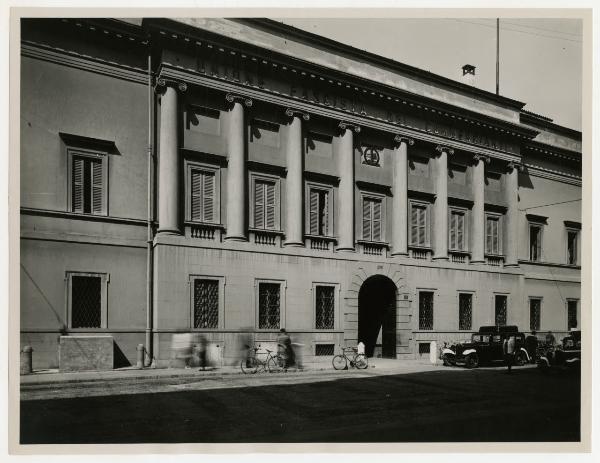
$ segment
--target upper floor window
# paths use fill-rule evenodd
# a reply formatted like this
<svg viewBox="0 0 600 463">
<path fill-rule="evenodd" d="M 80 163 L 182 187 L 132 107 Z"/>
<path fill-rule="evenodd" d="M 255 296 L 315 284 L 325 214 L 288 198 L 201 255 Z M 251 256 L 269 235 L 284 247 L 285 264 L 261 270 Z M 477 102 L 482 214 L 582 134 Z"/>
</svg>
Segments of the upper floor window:
<svg viewBox="0 0 600 463">
<path fill-rule="evenodd" d="M 186 218 L 188 221 L 205 223 L 219 223 L 220 219 L 219 192 L 220 177 L 218 168 L 192 163 L 186 163 L 187 167 L 186 184 Z"/>
<path fill-rule="evenodd" d="M 329 236 L 333 233 L 332 226 L 332 216 L 331 212 L 333 208 L 332 202 L 332 189 L 324 186 L 309 185 L 307 194 L 308 210 L 308 230 L 310 235 L 321 236 Z"/>
<path fill-rule="evenodd" d="M 106 190 L 107 181 L 106 176 L 106 165 L 107 157 L 104 155 L 95 155 L 85 154 L 69 151 L 70 167 L 70 209 L 72 212 L 98 215 L 106 215 L 106 201 L 107 197 Z"/>
<path fill-rule="evenodd" d="M 579 232 L 576 230 L 567 230 L 567 263 L 570 265 L 578 265 L 578 244 Z"/>
<path fill-rule="evenodd" d="M 534 261 L 542 261 L 542 226 L 535 224 L 529 224 L 529 260 Z"/>
<path fill-rule="evenodd" d="M 366 241 L 382 241 L 382 223 L 383 219 L 382 208 L 382 198 L 365 197 L 362 200 L 362 238 Z"/>
<path fill-rule="evenodd" d="M 492 255 L 500 255 L 502 251 L 501 228 L 501 217 L 498 215 L 486 214 L 486 230 L 485 253 Z"/>
<path fill-rule="evenodd" d="M 260 229 L 273 230 L 279 229 L 279 179 L 275 177 L 253 176 L 251 177 L 252 191 L 252 228 Z"/>
<path fill-rule="evenodd" d="M 430 245 L 429 230 L 429 211 L 427 203 L 414 203 L 411 203 L 410 216 L 410 244 L 414 246 L 420 246 L 427 247 Z"/>
<path fill-rule="evenodd" d="M 449 249 L 452 251 L 466 251 L 467 249 L 466 241 L 467 219 L 466 210 L 450 209 L 449 226 Z"/>
</svg>

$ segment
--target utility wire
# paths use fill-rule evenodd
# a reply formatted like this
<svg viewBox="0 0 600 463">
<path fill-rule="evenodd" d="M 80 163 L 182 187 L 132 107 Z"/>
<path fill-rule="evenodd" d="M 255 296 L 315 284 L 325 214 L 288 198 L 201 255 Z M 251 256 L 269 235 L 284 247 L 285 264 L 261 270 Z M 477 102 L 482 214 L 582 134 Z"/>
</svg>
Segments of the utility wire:
<svg viewBox="0 0 600 463">
<path fill-rule="evenodd" d="M 566 201 L 551 203 L 534 206 L 522 209 L 519 209 L 519 211 L 527 211 L 527 210 L 556 205 L 569 203 L 581 201 L 581 198 L 577 199 L 571 200 Z"/>
<path fill-rule="evenodd" d="M 505 25 L 506 24 L 515 25 L 513 26 L 532 29 L 543 31 L 556 33 L 560 34 L 571 35 L 576 37 L 581 38 L 581 33 L 564 32 L 554 29 L 549 29 L 541 28 L 533 26 L 519 24 L 517 23 L 513 23 L 509 21 L 503 21 Z"/>
<path fill-rule="evenodd" d="M 575 40 L 563 37 L 548 35 L 540 34 L 532 32 L 528 32 L 516 29 L 504 27 L 499 28 L 508 31 L 512 31 L 524 34 L 553 39 L 566 41 L 578 43 L 582 43 L 581 40 Z M 484 24 L 476 22 L 457 19 L 452 18 L 453 21 L 461 22 L 463 23 L 481 26 L 481 27 L 494 28 L 494 30 L 497 26 L 493 25 Z"/>
</svg>

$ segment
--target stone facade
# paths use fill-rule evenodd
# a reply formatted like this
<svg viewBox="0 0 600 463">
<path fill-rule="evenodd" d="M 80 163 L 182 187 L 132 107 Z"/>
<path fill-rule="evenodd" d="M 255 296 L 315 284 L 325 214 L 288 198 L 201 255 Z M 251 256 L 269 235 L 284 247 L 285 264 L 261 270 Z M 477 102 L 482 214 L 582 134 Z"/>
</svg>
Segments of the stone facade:
<svg viewBox="0 0 600 463">
<path fill-rule="evenodd" d="M 241 341 L 272 346 L 280 326 L 288 329 L 294 342 L 303 344 L 305 361 L 330 360 L 330 351 L 365 340 L 371 354 L 405 358 L 427 355 L 428 342 L 462 339 L 482 325 L 505 323 L 559 333 L 580 322 L 581 188 L 581 134 L 523 109 L 524 104 L 304 33 L 267 20 L 23 20 L 21 88 L 21 341 L 34 348 L 34 368 L 57 366 L 59 336 L 112 335 L 117 366 L 135 363 L 137 343 L 145 344 L 150 364 L 168 366 L 174 335 L 205 336 L 213 363 L 233 363 L 239 358 Z"/>
</svg>

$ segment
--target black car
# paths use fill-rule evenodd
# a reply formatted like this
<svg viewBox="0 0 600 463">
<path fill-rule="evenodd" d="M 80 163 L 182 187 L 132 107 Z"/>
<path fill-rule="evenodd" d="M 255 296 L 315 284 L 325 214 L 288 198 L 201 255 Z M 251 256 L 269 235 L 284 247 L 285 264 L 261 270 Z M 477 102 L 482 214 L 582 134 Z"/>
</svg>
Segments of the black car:
<svg viewBox="0 0 600 463">
<path fill-rule="evenodd" d="M 574 330 L 569 333 L 569 335 L 563 338 L 560 344 L 543 346 L 540 350 L 539 357 L 537 363 L 539 368 L 545 371 L 552 369 L 562 369 L 579 371 L 581 362 L 581 330 Z"/>
<path fill-rule="evenodd" d="M 456 343 L 448 347 L 442 348 L 440 355 L 444 365 L 463 365 L 469 368 L 475 368 L 481 364 L 500 361 L 504 361 L 504 355 L 503 346 L 504 340 L 511 336 L 515 336 L 515 365 L 522 365 L 528 362 L 530 358 L 525 347 L 525 335 L 519 331 L 517 326 L 482 326 L 477 333 L 473 334 L 470 341 Z"/>
</svg>

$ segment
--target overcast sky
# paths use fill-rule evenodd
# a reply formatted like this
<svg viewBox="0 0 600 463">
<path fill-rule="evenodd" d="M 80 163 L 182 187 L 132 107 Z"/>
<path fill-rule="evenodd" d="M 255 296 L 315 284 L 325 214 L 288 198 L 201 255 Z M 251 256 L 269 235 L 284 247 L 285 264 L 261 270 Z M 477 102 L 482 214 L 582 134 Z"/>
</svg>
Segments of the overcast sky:
<svg viewBox="0 0 600 463">
<path fill-rule="evenodd" d="M 495 93 L 496 53 L 496 19 L 460 19 L 296 19 L 288 18 L 281 21 L 290 25 L 426 70 L 461 81 L 463 64 L 471 64 L 477 67 L 475 86 Z M 507 18 L 500 20 L 500 94 L 527 103 L 525 109 L 552 118 L 556 123 L 581 131 L 582 43 L 582 21 L 569 19 L 523 19 Z"/>
</svg>

